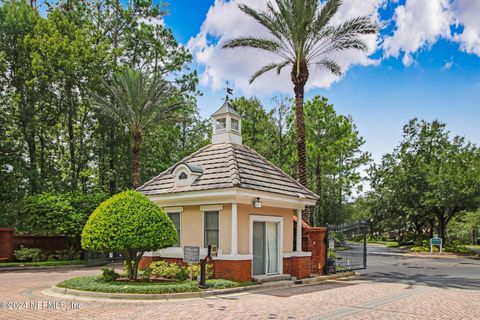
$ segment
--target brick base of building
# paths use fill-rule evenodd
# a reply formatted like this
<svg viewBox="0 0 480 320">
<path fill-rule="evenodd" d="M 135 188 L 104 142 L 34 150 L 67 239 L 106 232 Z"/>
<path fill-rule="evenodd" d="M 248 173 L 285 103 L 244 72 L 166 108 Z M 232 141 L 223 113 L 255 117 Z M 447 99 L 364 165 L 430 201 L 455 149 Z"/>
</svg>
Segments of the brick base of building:
<svg viewBox="0 0 480 320">
<path fill-rule="evenodd" d="M 238 281 L 252 281 L 252 260 L 213 260 L 212 262 L 214 269 L 214 278 L 222 279 L 226 279 Z M 139 264 L 139 270 L 145 270 L 152 262 L 159 261 L 164 261 L 172 263 L 176 263 L 179 265 L 186 265 L 182 258 L 175 258 L 153 257 L 147 256 L 149 257 L 142 257 Z"/>
<path fill-rule="evenodd" d="M 239 281 L 252 281 L 252 260 L 214 260 L 214 277 L 219 278 L 232 280 Z"/>
<path fill-rule="evenodd" d="M 307 278 L 310 276 L 311 266 L 311 260 L 312 260 L 310 256 L 303 256 L 301 257 L 291 257 L 290 273 L 292 277 L 296 277 L 298 279 L 302 279 Z"/>
</svg>

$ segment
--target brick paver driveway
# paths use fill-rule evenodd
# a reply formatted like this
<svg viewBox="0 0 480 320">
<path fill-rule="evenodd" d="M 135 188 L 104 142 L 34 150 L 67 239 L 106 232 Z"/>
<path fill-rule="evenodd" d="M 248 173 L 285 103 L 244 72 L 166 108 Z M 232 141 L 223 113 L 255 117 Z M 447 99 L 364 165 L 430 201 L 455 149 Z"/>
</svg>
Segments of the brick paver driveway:
<svg viewBox="0 0 480 320">
<path fill-rule="evenodd" d="M 331 281 L 321 284 L 250 294 L 246 293 L 221 297 L 175 301 L 166 301 L 142 303 L 110 302 L 91 302 L 77 301 L 74 310 L 69 300 L 56 299 L 42 295 L 42 290 L 64 279 L 87 274 L 99 274 L 98 270 L 82 270 L 27 272 L 17 273 L 0 273 L 0 319 L 210 319 L 374 319 L 480 319 L 480 290 L 450 289 L 394 283 L 373 282 L 357 279 L 342 281 Z M 36 302 L 42 310 L 31 310 L 30 301 Z M 17 302 L 14 307 L 6 302 Z"/>
</svg>

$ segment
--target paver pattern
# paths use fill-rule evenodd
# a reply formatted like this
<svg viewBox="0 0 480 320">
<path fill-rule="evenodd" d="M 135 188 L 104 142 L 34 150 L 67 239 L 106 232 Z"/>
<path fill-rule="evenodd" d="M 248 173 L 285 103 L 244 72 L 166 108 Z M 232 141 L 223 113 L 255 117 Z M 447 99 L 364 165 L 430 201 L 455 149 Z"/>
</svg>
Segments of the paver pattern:
<svg viewBox="0 0 480 320">
<path fill-rule="evenodd" d="M 330 281 L 326 283 L 258 293 L 245 293 L 220 297 L 197 299 L 140 303 L 114 302 L 95 302 L 75 301 L 77 309 L 71 309 L 70 300 L 52 298 L 42 294 L 41 291 L 62 280 L 82 275 L 99 274 L 98 270 L 81 270 L 29 272 L 15 273 L 0 273 L 0 319 L 135 319 L 290 319 L 436 319 L 480 319 L 480 290 L 451 289 L 394 283 L 375 282 L 358 279 L 343 281 Z M 33 311 L 31 304 L 44 307 Z M 15 309 L 6 302 L 18 302 Z"/>
</svg>

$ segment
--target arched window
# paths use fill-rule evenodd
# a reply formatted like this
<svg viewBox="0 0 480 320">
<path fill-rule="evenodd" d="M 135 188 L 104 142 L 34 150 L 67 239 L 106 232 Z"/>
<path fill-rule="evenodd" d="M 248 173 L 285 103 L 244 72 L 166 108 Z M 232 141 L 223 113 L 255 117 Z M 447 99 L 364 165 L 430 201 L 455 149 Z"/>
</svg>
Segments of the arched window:
<svg viewBox="0 0 480 320">
<path fill-rule="evenodd" d="M 180 181 L 181 180 L 184 180 L 188 178 L 187 174 L 185 172 L 181 172 L 179 176 Z"/>
</svg>

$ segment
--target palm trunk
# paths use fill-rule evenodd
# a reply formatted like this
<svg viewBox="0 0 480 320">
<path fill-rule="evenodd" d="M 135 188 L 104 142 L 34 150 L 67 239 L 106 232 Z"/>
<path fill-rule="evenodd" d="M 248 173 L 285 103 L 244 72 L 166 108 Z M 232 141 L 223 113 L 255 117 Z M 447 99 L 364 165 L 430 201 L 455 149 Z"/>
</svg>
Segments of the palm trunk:
<svg viewBox="0 0 480 320">
<path fill-rule="evenodd" d="M 304 107 L 304 88 L 309 76 L 308 67 L 306 61 L 301 61 L 299 69 L 295 64 L 293 67 L 291 74 L 291 78 L 294 85 L 295 99 L 296 127 L 296 136 L 298 160 L 297 166 L 298 170 L 298 180 L 304 187 L 308 187 L 307 165 L 305 135 Z M 304 212 L 303 217 L 303 221 L 309 221 L 309 208 L 307 207 Z"/>
<path fill-rule="evenodd" d="M 139 160 L 140 148 L 142 140 L 142 134 L 140 130 L 137 130 L 134 134 L 134 139 L 132 152 L 133 160 L 133 175 L 132 184 L 134 189 L 138 188 L 141 185 L 139 173 Z"/>
<path fill-rule="evenodd" d="M 295 90 L 295 101 L 296 123 L 296 137 L 298 160 L 298 177 L 299 181 L 303 186 L 307 187 L 308 183 L 307 171 L 306 164 L 306 154 L 305 135 L 304 112 L 303 106 L 304 102 L 304 85 L 295 85 L 294 92 Z"/>
</svg>

